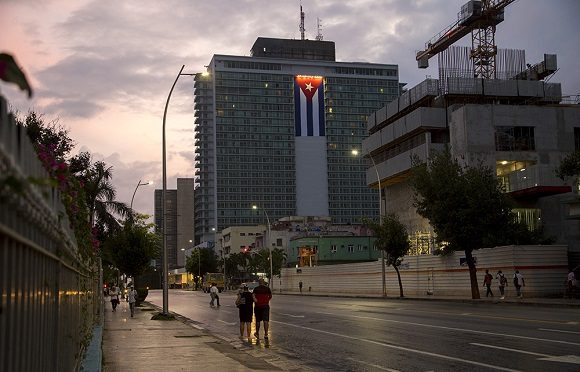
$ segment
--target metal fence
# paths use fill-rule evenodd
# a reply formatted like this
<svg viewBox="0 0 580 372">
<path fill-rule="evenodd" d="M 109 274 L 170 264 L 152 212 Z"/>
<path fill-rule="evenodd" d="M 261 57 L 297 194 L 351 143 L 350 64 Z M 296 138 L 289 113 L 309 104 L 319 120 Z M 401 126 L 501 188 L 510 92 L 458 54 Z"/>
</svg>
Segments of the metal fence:
<svg viewBox="0 0 580 372">
<path fill-rule="evenodd" d="M 101 292 L 98 267 L 89 267 L 79 259 L 76 242 L 68 221 L 58 190 L 46 182 L 48 175 L 40 163 L 24 129 L 16 124 L 12 115 L 8 113 L 6 100 L 0 95 L 0 371 L 75 371 L 79 369 L 83 351 L 90 339 L 93 324 L 98 318 Z"/>
</svg>

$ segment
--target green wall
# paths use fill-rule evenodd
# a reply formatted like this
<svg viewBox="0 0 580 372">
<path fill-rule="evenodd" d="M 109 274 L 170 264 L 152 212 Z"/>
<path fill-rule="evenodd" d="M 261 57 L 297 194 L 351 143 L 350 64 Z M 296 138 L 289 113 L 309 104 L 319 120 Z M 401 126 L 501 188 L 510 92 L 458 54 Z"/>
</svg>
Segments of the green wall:
<svg viewBox="0 0 580 372">
<path fill-rule="evenodd" d="M 377 260 L 380 256 L 380 252 L 374 249 L 374 245 L 375 237 L 365 236 L 325 236 L 323 237 L 315 236 L 307 237 L 297 238 L 290 240 L 290 249 L 287 261 L 291 266 L 297 265 L 298 260 L 299 248 L 304 246 L 317 247 L 317 265 L 324 265 L 353 262 L 360 262 Z M 334 245 L 336 248 L 336 253 L 331 249 Z M 352 245 L 352 251 L 348 249 Z"/>
</svg>

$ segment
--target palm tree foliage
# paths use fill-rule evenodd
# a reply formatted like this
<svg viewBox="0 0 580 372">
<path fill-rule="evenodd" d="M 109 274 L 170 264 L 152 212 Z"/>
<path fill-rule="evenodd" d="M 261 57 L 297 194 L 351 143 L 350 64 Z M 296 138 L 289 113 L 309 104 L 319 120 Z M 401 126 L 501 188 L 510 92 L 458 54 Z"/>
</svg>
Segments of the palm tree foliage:
<svg viewBox="0 0 580 372">
<path fill-rule="evenodd" d="M 115 200 L 116 196 L 116 191 L 112 183 L 112 167 L 107 165 L 101 161 L 90 164 L 89 160 L 89 166 L 79 171 L 77 176 L 84 186 L 87 205 L 89 206 L 89 214 L 91 226 L 98 224 L 105 227 L 106 231 L 114 231 L 119 229 L 120 225 L 117 220 L 118 216 L 122 217 L 126 217 L 131 215 L 129 207 L 124 203 Z"/>
</svg>

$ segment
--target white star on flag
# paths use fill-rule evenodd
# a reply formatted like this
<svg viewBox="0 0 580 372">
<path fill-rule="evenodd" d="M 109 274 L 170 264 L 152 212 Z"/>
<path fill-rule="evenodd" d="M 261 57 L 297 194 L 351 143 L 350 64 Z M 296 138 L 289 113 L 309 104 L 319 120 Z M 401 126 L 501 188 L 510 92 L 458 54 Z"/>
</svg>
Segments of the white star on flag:
<svg viewBox="0 0 580 372">
<path fill-rule="evenodd" d="M 310 82 L 306 84 L 305 87 L 306 90 L 311 91 L 313 88 L 312 84 Z"/>
</svg>

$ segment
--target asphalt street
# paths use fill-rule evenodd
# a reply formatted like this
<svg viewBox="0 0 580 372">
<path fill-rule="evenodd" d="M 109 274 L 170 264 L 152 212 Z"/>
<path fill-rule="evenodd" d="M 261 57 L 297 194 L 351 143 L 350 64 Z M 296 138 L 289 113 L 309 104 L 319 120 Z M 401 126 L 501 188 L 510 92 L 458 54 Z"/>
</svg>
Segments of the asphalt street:
<svg viewBox="0 0 580 372">
<path fill-rule="evenodd" d="M 249 353 L 269 353 L 272 357 L 283 358 L 299 367 L 321 371 L 487 371 L 491 370 L 510 371 L 580 371 L 580 312 L 578 308 L 529 306 L 515 304 L 438 302 L 304 296 L 296 295 L 274 295 L 271 305 L 270 339 L 269 344 L 239 341 L 238 311 L 234 304 L 235 296 L 233 291 L 220 294 L 221 308 L 209 307 L 209 294 L 170 289 L 168 302 L 170 311 L 192 320 L 193 325 L 206 329 Z M 150 291 L 146 300 L 162 307 L 162 291 Z"/>
</svg>

